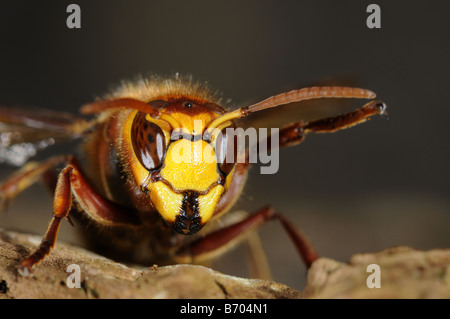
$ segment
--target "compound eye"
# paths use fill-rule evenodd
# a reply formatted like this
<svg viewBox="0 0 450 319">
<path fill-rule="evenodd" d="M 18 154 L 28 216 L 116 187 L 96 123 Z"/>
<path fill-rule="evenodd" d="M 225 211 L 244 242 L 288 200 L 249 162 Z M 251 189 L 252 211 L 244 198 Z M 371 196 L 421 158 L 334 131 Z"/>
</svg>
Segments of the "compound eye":
<svg viewBox="0 0 450 319">
<path fill-rule="evenodd" d="M 216 138 L 216 146 L 215 151 L 219 169 L 222 174 L 226 176 L 231 172 L 237 160 L 237 137 L 233 128 L 224 128 L 221 132 Z"/>
<path fill-rule="evenodd" d="M 159 126 L 154 123 L 150 122 L 145 119 L 146 113 L 139 112 L 135 117 L 132 127 L 132 134 L 131 132 L 133 149 L 137 158 L 144 168 L 150 171 L 154 170 L 160 167 L 165 154 L 166 147 L 165 142 L 164 134 Z"/>
</svg>

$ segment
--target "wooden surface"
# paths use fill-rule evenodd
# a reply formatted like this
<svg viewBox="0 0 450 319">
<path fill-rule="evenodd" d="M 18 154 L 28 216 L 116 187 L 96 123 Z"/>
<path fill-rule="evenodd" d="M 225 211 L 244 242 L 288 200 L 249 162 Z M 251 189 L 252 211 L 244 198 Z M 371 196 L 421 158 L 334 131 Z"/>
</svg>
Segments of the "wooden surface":
<svg viewBox="0 0 450 319">
<path fill-rule="evenodd" d="M 33 277 L 21 277 L 16 274 L 15 267 L 20 260 L 28 255 L 40 242 L 40 237 L 0 229 L 0 298 L 235 298 L 450 298 L 450 249 L 437 249 L 423 252 L 404 247 L 391 248 L 380 252 L 354 255 L 348 263 L 343 263 L 322 257 L 314 263 L 307 275 L 307 284 L 302 293 L 282 284 L 270 281 L 240 278 L 226 275 L 202 266 L 186 265 L 179 265 L 160 267 L 155 266 L 148 268 L 125 266 L 77 247 L 60 243 L 47 259 L 34 270 Z M 66 281 L 71 273 L 65 272 L 70 264 L 80 265 L 81 288 L 68 288 Z M 368 288 L 366 282 L 371 273 L 366 270 L 369 264 L 376 264 L 380 266 L 380 280 L 381 288 Z"/>
</svg>

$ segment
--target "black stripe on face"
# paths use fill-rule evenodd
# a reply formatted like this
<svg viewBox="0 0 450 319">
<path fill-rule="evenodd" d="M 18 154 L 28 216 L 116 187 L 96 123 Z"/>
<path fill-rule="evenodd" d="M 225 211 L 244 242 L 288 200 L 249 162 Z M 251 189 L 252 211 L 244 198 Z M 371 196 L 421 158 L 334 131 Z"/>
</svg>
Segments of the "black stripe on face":
<svg viewBox="0 0 450 319">
<path fill-rule="evenodd" d="M 201 140 L 204 140 L 204 136 L 201 134 L 194 135 L 187 133 L 181 132 L 178 130 L 176 130 L 172 132 L 171 137 L 171 141 L 177 141 L 183 139 L 185 139 L 194 142 Z"/>
<path fill-rule="evenodd" d="M 204 226 L 201 223 L 201 218 L 199 214 L 199 207 L 198 198 L 199 194 L 194 191 L 187 191 L 183 193 L 183 198 L 182 203 L 179 214 L 176 218 L 175 222 L 172 226 L 173 229 L 179 233 L 188 235 L 193 234 L 200 230 Z"/>
</svg>

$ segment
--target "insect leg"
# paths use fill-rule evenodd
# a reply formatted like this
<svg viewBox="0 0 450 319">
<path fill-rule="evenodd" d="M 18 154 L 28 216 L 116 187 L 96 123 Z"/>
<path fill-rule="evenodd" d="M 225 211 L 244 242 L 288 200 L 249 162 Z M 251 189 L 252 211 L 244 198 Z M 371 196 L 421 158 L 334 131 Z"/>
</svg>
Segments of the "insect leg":
<svg viewBox="0 0 450 319">
<path fill-rule="evenodd" d="M 77 161 L 73 160 L 69 165 L 73 168 L 70 174 L 70 184 L 72 191 L 72 193 L 75 197 L 83 212 L 87 214 L 89 218 L 98 223 L 105 226 L 141 226 L 141 221 L 134 210 L 111 201 L 100 194 L 97 191 L 88 181 L 83 174 Z"/>
<path fill-rule="evenodd" d="M 333 117 L 318 120 L 307 123 L 304 128 L 306 133 L 312 132 L 317 133 L 325 133 L 334 132 L 339 130 L 348 128 L 366 121 L 372 116 L 377 114 L 382 115 L 386 115 L 386 104 L 378 101 L 371 101 L 366 104 L 355 111 Z"/>
<path fill-rule="evenodd" d="M 309 122 L 296 122 L 280 129 L 279 134 L 279 148 L 300 144 L 308 133 L 329 133 L 348 128 L 366 121 L 373 115 L 381 114 L 385 114 L 385 104 L 377 101 L 371 101 L 355 111 L 327 118 Z M 268 148 L 271 149 L 270 143 L 268 143 Z"/>
<path fill-rule="evenodd" d="M 131 226 L 136 226 L 140 225 L 140 221 L 134 211 L 112 202 L 100 195 L 96 191 L 88 182 L 82 173 L 76 160 L 73 157 L 69 164 L 59 173 L 54 196 L 53 207 L 53 216 L 42 242 L 32 255 L 22 261 L 18 267 L 20 274 L 26 276 L 30 274 L 32 267 L 39 263 L 48 255 L 55 244 L 62 219 L 66 219 L 73 225 L 70 219 L 69 215 L 72 205 L 72 197 L 75 196 L 76 200 L 86 214 L 95 221 L 103 225 L 116 226 L 124 225 Z"/>
<path fill-rule="evenodd" d="M 18 266 L 19 274 L 23 276 L 27 276 L 30 275 L 31 268 L 36 264 L 43 260 L 49 253 L 55 243 L 61 222 L 61 219 L 66 218 L 71 222 L 68 216 L 72 203 L 72 199 L 70 187 L 70 175 L 73 168 L 67 165 L 59 175 L 57 185 L 55 192 L 55 197 L 53 205 L 53 217 L 46 232 L 46 234 L 38 248 L 32 255 L 22 261 Z"/>
<path fill-rule="evenodd" d="M 245 242 L 246 254 L 249 273 L 250 277 L 268 280 L 272 280 L 273 279 L 267 257 L 261 242 L 259 234 L 256 232 L 250 232 L 246 237 Z M 249 216 L 248 212 L 240 211 L 236 211 L 226 214 L 217 220 L 219 227 L 214 229 L 214 230 L 222 228 L 235 224 L 243 220 Z M 210 230 L 205 233 L 211 233 L 213 230 Z M 239 195 L 234 194 L 231 196 L 235 197 Z M 233 192 L 233 189 L 228 190 Z M 239 171 L 237 171 L 238 175 Z"/>
<path fill-rule="evenodd" d="M 247 252 L 250 275 L 252 278 L 256 278 L 269 280 L 273 279 L 268 261 L 259 236 L 257 232 L 251 232 L 247 237 Z"/>
<path fill-rule="evenodd" d="M 213 232 L 195 241 L 187 246 L 180 249 L 177 253 L 175 258 L 177 262 L 188 262 L 201 263 L 204 261 L 210 260 L 229 250 L 246 238 L 248 234 L 269 220 L 275 219 L 279 220 L 293 242 L 299 254 L 308 268 L 318 257 L 318 256 L 311 244 L 307 240 L 305 236 L 287 219 L 282 215 L 270 207 L 265 207 L 241 221 Z"/>
<path fill-rule="evenodd" d="M 5 209 L 12 200 L 20 193 L 38 181 L 50 171 L 59 165 L 66 163 L 70 160 L 71 156 L 58 156 L 41 163 L 35 162 L 30 162 L 25 165 L 19 170 L 14 173 L 8 178 L 4 182 L 0 183 L 0 208 Z"/>
</svg>

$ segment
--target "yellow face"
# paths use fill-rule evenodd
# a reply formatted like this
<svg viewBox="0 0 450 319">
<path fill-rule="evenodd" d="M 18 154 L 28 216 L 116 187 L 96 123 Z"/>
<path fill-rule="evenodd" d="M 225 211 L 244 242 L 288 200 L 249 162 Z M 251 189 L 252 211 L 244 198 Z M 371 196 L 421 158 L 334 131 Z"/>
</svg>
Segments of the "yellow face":
<svg viewBox="0 0 450 319">
<path fill-rule="evenodd" d="M 204 138 L 204 133 L 209 123 L 221 115 L 202 106 L 196 106 L 194 102 L 176 101 L 166 107 L 161 113 L 159 117 L 154 118 L 144 113 L 137 111 L 131 112 L 125 124 L 123 133 L 125 138 L 132 147 L 129 163 L 133 176 L 143 192 L 147 193 L 153 205 L 162 217 L 175 231 L 185 234 L 193 234 L 202 228 L 213 216 L 221 196 L 225 193 L 233 175 L 233 171 L 229 167 L 224 171 L 216 156 L 216 145 L 217 141 L 213 138 Z"/>
</svg>

